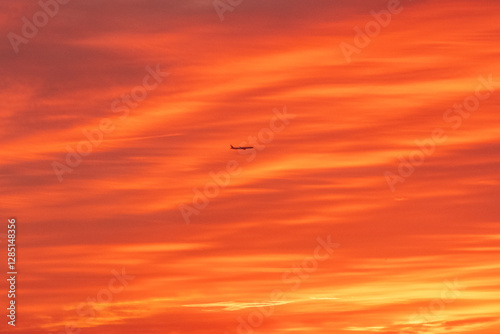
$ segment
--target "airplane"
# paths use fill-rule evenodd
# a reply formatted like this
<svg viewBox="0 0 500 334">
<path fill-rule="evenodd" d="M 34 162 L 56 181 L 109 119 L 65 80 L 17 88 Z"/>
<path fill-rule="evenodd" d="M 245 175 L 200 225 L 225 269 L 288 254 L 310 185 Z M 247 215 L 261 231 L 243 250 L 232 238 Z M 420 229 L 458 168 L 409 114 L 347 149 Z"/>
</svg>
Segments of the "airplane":
<svg viewBox="0 0 500 334">
<path fill-rule="evenodd" d="M 234 147 L 231 145 L 230 144 L 231 149 L 240 149 L 244 150 L 248 149 L 252 149 L 255 147 L 240 147 L 242 146 L 238 147 Z"/>
</svg>

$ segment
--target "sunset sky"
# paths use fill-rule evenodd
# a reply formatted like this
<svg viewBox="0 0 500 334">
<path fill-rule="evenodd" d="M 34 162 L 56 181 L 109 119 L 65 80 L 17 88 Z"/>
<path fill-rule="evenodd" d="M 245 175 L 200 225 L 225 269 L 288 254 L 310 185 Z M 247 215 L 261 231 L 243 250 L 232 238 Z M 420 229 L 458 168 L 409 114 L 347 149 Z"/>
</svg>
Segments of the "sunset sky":
<svg viewBox="0 0 500 334">
<path fill-rule="evenodd" d="M 15 0 L 0 2 L 1 124 L 1 260 L 7 277 L 7 218 L 17 219 L 17 327 L 7 325 L 7 285 L 3 279 L 1 333 L 32 334 L 238 334 L 455 333 L 500 334 L 500 2 L 496 0 L 390 0 L 99 0 Z M 248 150 L 231 150 L 229 146 L 254 146 Z"/>
</svg>

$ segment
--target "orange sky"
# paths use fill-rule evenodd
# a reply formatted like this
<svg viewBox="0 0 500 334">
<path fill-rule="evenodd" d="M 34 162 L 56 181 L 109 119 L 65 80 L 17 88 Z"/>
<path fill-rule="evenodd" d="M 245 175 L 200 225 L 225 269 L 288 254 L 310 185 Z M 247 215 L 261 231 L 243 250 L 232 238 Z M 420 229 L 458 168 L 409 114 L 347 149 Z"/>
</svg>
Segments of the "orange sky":
<svg viewBox="0 0 500 334">
<path fill-rule="evenodd" d="M 85 334 L 386 333 L 464 333 L 497 334 L 500 330 L 500 227 L 499 195 L 500 103 L 500 3 L 494 0 L 464 1 L 401 1 L 391 21 L 346 60 L 340 45 L 355 45 L 356 29 L 374 20 L 370 13 L 389 9 L 389 2 L 376 0 L 335 1 L 245 0 L 219 17 L 211 0 L 172 0 L 72 1 L 61 5 L 34 36 L 13 47 L 11 33 L 23 37 L 23 16 L 30 20 L 42 9 L 37 1 L 2 2 L 0 27 L 5 37 L 1 45 L 1 202 L 2 219 L 14 217 L 18 220 L 18 318 L 15 330 L 2 321 L 0 332 L 24 334 L 78 332 Z M 443 138 L 421 164 L 401 168 L 399 159 L 421 158 L 416 141 L 431 142 L 434 130 Z M 67 150 L 93 150 L 69 167 Z M 229 145 L 255 145 L 254 151 L 230 151 Z M 219 187 L 213 184 L 212 174 L 230 176 Z M 83 133 L 94 130 L 95 147 Z M 122 99 L 131 94 L 141 98 L 127 102 Z M 7 259 L 3 233 L 1 257 Z M 2 305 L 8 304 L 4 283 Z M 206 198 L 205 187 L 216 195 Z M 127 279 L 116 280 L 123 270 Z"/>
</svg>

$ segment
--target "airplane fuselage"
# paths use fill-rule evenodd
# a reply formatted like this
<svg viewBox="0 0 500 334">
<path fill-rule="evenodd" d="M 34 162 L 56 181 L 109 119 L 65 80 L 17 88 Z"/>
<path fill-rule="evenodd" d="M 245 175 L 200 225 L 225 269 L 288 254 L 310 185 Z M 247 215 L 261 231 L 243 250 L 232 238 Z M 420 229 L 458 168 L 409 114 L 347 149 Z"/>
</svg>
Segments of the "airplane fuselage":
<svg viewBox="0 0 500 334">
<path fill-rule="evenodd" d="M 233 147 L 231 144 L 230 148 L 231 146 L 231 149 L 239 149 L 244 150 L 248 149 L 252 149 L 255 147 L 240 147 L 242 146 L 238 147 Z"/>
</svg>

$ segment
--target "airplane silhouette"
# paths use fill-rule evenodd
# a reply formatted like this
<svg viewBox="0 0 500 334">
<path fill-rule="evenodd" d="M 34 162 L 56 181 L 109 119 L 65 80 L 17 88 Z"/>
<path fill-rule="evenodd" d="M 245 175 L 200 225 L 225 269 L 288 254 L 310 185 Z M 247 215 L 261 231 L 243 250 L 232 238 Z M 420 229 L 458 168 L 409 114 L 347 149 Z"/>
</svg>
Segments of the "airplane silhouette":
<svg viewBox="0 0 500 334">
<path fill-rule="evenodd" d="M 255 147 L 240 147 L 242 146 L 238 147 L 234 147 L 231 145 L 230 144 L 231 149 L 240 149 L 244 150 L 248 149 L 252 149 Z"/>
</svg>

